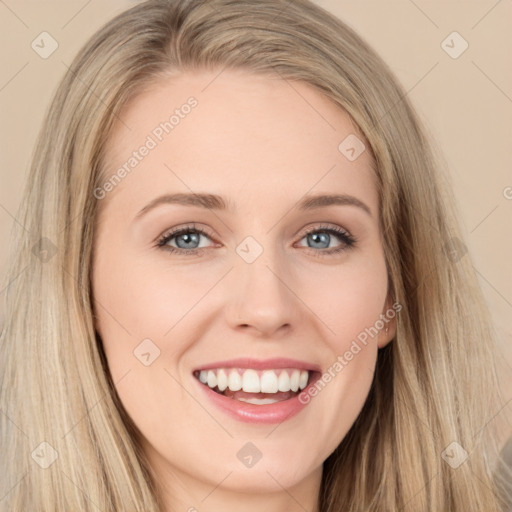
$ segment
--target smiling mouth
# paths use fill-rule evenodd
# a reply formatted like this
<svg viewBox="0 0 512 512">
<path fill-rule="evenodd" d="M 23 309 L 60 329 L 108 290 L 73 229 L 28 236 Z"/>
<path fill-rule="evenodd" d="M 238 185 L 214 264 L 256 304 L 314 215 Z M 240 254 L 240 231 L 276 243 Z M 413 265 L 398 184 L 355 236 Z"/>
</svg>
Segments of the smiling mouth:
<svg viewBox="0 0 512 512">
<path fill-rule="evenodd" d="M 257 370 L 249 368 L 220 368 L 218 369 L 199 370 L 194 372 L 194 376 L 203 384 L 215 392 L 231 399 L 256 405 L 266 405 L 291 399 L 298 395 L 312 380 L 313 375 L 319 372 L 290 368 L 262 370 Z"/>
</svg>

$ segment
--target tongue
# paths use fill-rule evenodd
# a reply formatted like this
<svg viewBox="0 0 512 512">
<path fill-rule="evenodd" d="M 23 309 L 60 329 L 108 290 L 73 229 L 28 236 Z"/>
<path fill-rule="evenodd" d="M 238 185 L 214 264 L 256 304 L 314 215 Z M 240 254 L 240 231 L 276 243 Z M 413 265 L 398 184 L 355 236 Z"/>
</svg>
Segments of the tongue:
<svg viewBox="0 0 512 512">
<path fill-rule="evenodd" d="M 227 387 L 223 394 L 227 397 L 235 399 L 243 398 L 250 399 L 250 398 L 271 399 L 281 401 L 289 399 L 296 395 L 297 393 L 290 391 L 285 392 L 269 393 L 254 393 L 242 391 L 232 391 Z"/>
</svg>

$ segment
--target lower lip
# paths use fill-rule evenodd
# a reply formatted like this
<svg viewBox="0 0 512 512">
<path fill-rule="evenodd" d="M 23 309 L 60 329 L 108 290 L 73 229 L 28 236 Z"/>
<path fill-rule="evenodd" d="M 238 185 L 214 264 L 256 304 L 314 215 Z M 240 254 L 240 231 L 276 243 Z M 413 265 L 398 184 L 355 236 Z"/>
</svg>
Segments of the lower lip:
<svg viewBox="0 0 512 512">
<path fill-rule="evenodd" d="M 292 398 L 271 404 L 257 405 L 239 401 L 235 399 L 229 398 L 214 391 L 194 377 L 194 379 L 203 390 L 208 398 L 220 409 L 237 420 L 252 423 L 272 424 L 281 423 L 289 419 L 297 414 L 308 405 L 309 401 L 303 404 L 299 400 L 300 393 Z M 307 391 L 308 386 L 301 392 Z"/>
</svg>

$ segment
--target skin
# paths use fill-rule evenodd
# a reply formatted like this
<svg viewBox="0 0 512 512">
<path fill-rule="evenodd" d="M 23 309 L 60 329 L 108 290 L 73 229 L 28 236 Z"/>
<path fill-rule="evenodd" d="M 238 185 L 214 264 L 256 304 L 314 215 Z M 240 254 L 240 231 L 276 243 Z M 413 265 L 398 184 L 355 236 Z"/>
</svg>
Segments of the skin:
<svg viewBox="0 0 512 512">
<path fill-rule="evenodd" d="M 311 362 L 326 370 L 349 349 L 353 340 L 392 307 L 378 219 L 378 197 L 368 150 L 351 162 L 337 149 L 343 138 L 359 131 L 345 112 L 307 84 L 230 70 L 217 73 L 193 71 L 155 84 L 126 106 L 107 145 L 106 162 L 109 177 L 141 146 L 155 127 L 194 95 L 199 104 L 103 199 L 95 237 L 92 281 L 96 322 L 119 398 L 141 434 L 141 443 L 156 475 L 165 510 L 279 511 L 316 510 L 323 463 L 347 433 L 362 408 L 371 385 L 379 348 L 388 343 L 395 333 L 394 319 L 387 324 L 389 331 L 381 330 L 299 414 L 277 426 L 239 422 L 207 402 L 191 370 L 209 362 L 246 356 L 255 358 L 288 357 Z M 237 210 L 232 212 L 182 205 L 161 205 L 134 221 L 137 212 L 161 194 L 193 191 L 223 195 Z M 173 254 L 155 246 L 159 236 L 191 222 L 209 232 L 187 247 L 182 237 L 167 243 L 174 247 L 207 248 L 199 255 Z M 370 207 L 371 215 L 352 205 L 333 205 L 300 213 L 293 208 L 306 193 L 351 194 Z M 318 243 L 304 231 L 326 225 L 341 228 L 357 239 L 356 245 L 327 256 L 324 251 L 345 245 L 335 234 Z M 236 253 L 236 247 L 249 235 L 261 245 L 263 253 L 250 265 Z M 160 355 L 147 367 L 132 352 L 147 337 L 160 349 Z M 246 468 L 235 455 L 250 440 L 263 455 L 254 467 Z"/>
</svg>

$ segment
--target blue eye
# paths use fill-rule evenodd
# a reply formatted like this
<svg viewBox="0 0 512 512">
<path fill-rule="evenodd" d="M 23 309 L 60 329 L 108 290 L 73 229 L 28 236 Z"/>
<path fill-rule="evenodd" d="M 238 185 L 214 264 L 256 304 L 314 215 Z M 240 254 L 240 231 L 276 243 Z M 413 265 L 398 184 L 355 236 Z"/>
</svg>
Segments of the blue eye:
<svg viewBox="0 0 512 512">
<path fill-rule="evenodd" d="M 203 248 L 198 247 L 195 245 L 199 243 L 201 235 L 210 239 L 210 237 L 203 229 L 195 227 L 195 225 L 190 226 L 186 226 L 173 231 L 165 235 L 158 240 L 157 246 L 171 253 L 180 252 L 183 254 L 192 255 L 202 252 Z M 167 244 L 175 239 L 177 247 L 174 247 Z"/>
<path fill-rule="evenodd" d="M 322 256 L 324 255 L 335 254 L 355 246 L 357 240 L 346 231 L 337 227 L 327 226 L 320 226 L 312 229 L 305 233 L 304 238 L 311 240 L 314 245 L 308 247 L 311 248 L 322 249 L 319 251 L 314 251 L 315 255 Z M 336 238 L 342 242 L 339 247 L 330 248 L 322 246 L 325 244 L 329 245 L 333 237 Z"/>
<path fill-rule="evenodd" d="M 323 256 L 337 253 L 355 246 L 357 240 L 346 231 L 340 228 L 331 226 L 320 226 L 306 232 L 301 239 L 307 239 L 312 242 L 313 246 L 308 246 L 309 249 L 320 249 L 312 252 L 315 256 Z M 210 247 L 199 247 L 201 237 L 212 238 L 206 231 L 194 225 L 179 228 L 161 237 L 157 242 L 157 247 L 172 253 L 179 253 L 183 255 L 197 255 Z M 330 245 L 333 237 L 342 243 L 338 247 L 333 248 L 325 247 L 324 244 Z M 169 245 L 173 241 L 175 246 Z"/>
</svg>

